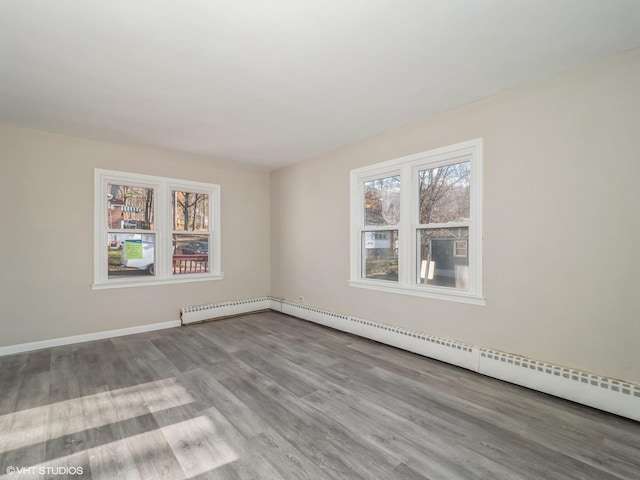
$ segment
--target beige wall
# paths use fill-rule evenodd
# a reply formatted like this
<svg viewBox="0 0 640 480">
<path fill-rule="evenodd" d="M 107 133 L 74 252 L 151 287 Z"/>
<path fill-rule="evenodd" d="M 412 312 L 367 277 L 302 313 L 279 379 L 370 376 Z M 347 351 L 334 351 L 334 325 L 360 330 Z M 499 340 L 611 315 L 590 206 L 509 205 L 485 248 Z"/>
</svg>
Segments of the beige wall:
<svg viewBox="0 0 640 480">
<path fill-rule="evenodd" d="M 225 165 L 206 158 L 88 141 L 0 125 L 0 197 L 2 201 L 2 224 L 0 238 L 0 346 L 4 346 L 87 333 L 123 328 L 178 319 L 181 306 L 268 295 L 270 289 L 269 264 L 269 172 Z M 222 184 L 222 262 L 224 280 L 183 284 L 94 291 L 91 287 L 93 275 L 93 177 L 95 167 Z"/>
<path fill-rule="evenodd" d="M 640 383 L 640 251 L 638 247 L 640 226 L 640 49 L 563 75 L 550 80 L 521 88 L 371 139 L 318 158 L 273 172 L 271 180 L 272 254 L 272 294 L 294 301 L 302 294 L 307 304 L 534 358 Z M 481 307 L 349 287 L 349 170 L 354 168 L 478 137 L 484 137 L 484 289 L 487 306 Z"/>
</svg>

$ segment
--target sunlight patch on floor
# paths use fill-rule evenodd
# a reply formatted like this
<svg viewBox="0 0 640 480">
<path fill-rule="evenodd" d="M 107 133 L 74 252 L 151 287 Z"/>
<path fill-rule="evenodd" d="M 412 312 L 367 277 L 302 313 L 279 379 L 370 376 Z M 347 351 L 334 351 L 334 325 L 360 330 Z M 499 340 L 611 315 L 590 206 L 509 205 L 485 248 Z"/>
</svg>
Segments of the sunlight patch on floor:
<svg viewBox="0 0 640 480">
<path fill-rule="evenodd" d="M 166 426 L 161 429 L 167 441 L 170 445 L 181 466 L 189 478 L 217 468 L 238 459 L 238 455 L 225 439 L 225 435 L 216 426 L 208 416 L 201 416 L 196 418 Z"/>
<path fill-rule="evenodd" d="M 237 460 L 239 456 L 224 438 L 223 432 L 219 431 L 209 417 L 201 416 L 154 430 L 128 437 L 66 456 L 57 458 L 34 465 L 13 465 L 17 467 L 32 467 L 32 474 L 26 473 L 9 475 L 5 473 L 0 476 L 0 480 L 42 478 L 38 471 L 40 467 L 46 468 L 75 467 L 82 466 L 87 469 L 87 456 L 91 464 L 91 478 L 111 478 L 116 474 L 121 478 L 140 478 L 140 472 L 145 470 L 143 463 L 158 465 L 167 459 L 158 458 L 165 454 L 162 447 L 166 447 L 165 439 L 169 444 L 185 474 L 182 478 L 190 478 L 212 470 Z M 162 433 L 162 437 L 158 437 L 158 429 Z M 179 480 L 174 473 L 173 479 Z M 150 465 L 149 471 L 154 468 Z"/>
<path fill-rule="evenodd" d="M 155 412 L 184 405 L 194 401 L 190 394 L 176 380 L 172 378 L 132 386 L 49 404 L 0 416 L 0 453 L 21 448 L 55 438 L 76 433 Z"/>
</svg>

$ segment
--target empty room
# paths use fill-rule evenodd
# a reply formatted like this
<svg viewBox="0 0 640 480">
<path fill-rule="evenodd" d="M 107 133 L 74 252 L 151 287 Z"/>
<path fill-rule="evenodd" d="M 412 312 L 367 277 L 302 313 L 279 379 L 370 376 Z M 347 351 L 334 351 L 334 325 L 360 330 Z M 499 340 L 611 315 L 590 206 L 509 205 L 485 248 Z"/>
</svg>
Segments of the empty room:
<svg viewBox="0 0 640 480">
<path fill-rule="evenodd" d="M 640 188 L 640 0 L 184 0 L 1 0 L 0 5 L 0 191 L 2 195 L 0 294 L 0 479 L 284 479 L 289 480 L 640 479 Z"/>
</svg>

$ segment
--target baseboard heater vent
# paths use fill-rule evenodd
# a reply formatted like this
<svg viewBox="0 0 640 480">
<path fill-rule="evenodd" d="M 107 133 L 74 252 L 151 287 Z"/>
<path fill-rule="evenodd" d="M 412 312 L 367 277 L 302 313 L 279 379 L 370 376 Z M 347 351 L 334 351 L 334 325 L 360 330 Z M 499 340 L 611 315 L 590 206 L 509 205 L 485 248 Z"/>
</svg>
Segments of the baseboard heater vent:
<svg viewBox="0 0 640 480">
<path fill-rule="evenodd" d="M 485 375 L 546 393 L 636 420 L 640 422 L 640 385 L 635 384 L 553 364 L 534 360 L 529 358 L 488 349 L 481 349 L 478 372 Z"/>
<path fill-rule="evenodd" d="M 334 312 L 269 296 L 270 309 L 360 336 L 471 370 L 475 372 L 586 405 L 635 420 L 640 422 L 640 385 L 615 379 L 503 352 L 466 344 L 443 338 L 431 336 L 424 333 Z"/>
<path fill-rule="evenodd" d="M 219 303 L 182 307 L 180 314 L 180 318 L 183 325 L 201 322 L 226 317 L 270 309 L 270 299 L 267 297 L 260 297 L 251 299 L 228 301 L 219 302 Z"/>
</svg>

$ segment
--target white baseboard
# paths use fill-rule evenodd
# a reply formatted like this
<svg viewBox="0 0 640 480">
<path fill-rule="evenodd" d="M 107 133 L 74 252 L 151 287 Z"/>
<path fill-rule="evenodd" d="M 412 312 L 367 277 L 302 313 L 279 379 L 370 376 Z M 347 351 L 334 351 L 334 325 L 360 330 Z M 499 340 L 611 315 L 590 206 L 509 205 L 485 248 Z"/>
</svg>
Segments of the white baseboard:
<svg viewBox="0 0 640 480">
<path fill-rule="evenodd" d="M 8 355 L 53 347 L 104 339 L 133 334 L 176 327 L 181 325 L 180 320 L 169 321 L 132 327 L 114 330 L 104 331 L 86 334 L 64 337 L 15 345 L 10 346 L 0 347 L 0 356 Z"/>
<path fill-rule="evenodd" d="M 183 325 L 238 315 L 264 310 L 269 310 L 271 303 L 269 297 L 257 297 L 259 298 L 226 301 L 210 304 L 183 307 L 180 312 L 180 316 Z"/>
<path fill-rule="evenodd" d="M 277 311 L 419 354 L 455 365 L 492 377 L 632 419 L 640 422 L 640 385 L 629 382 L 612 379 L 582 371 L 505 353 L 428 335 L 424 333 L 401 328 L 283 300 L 275 297 L 270 297 L 270 309 Z"/>
</svg>

